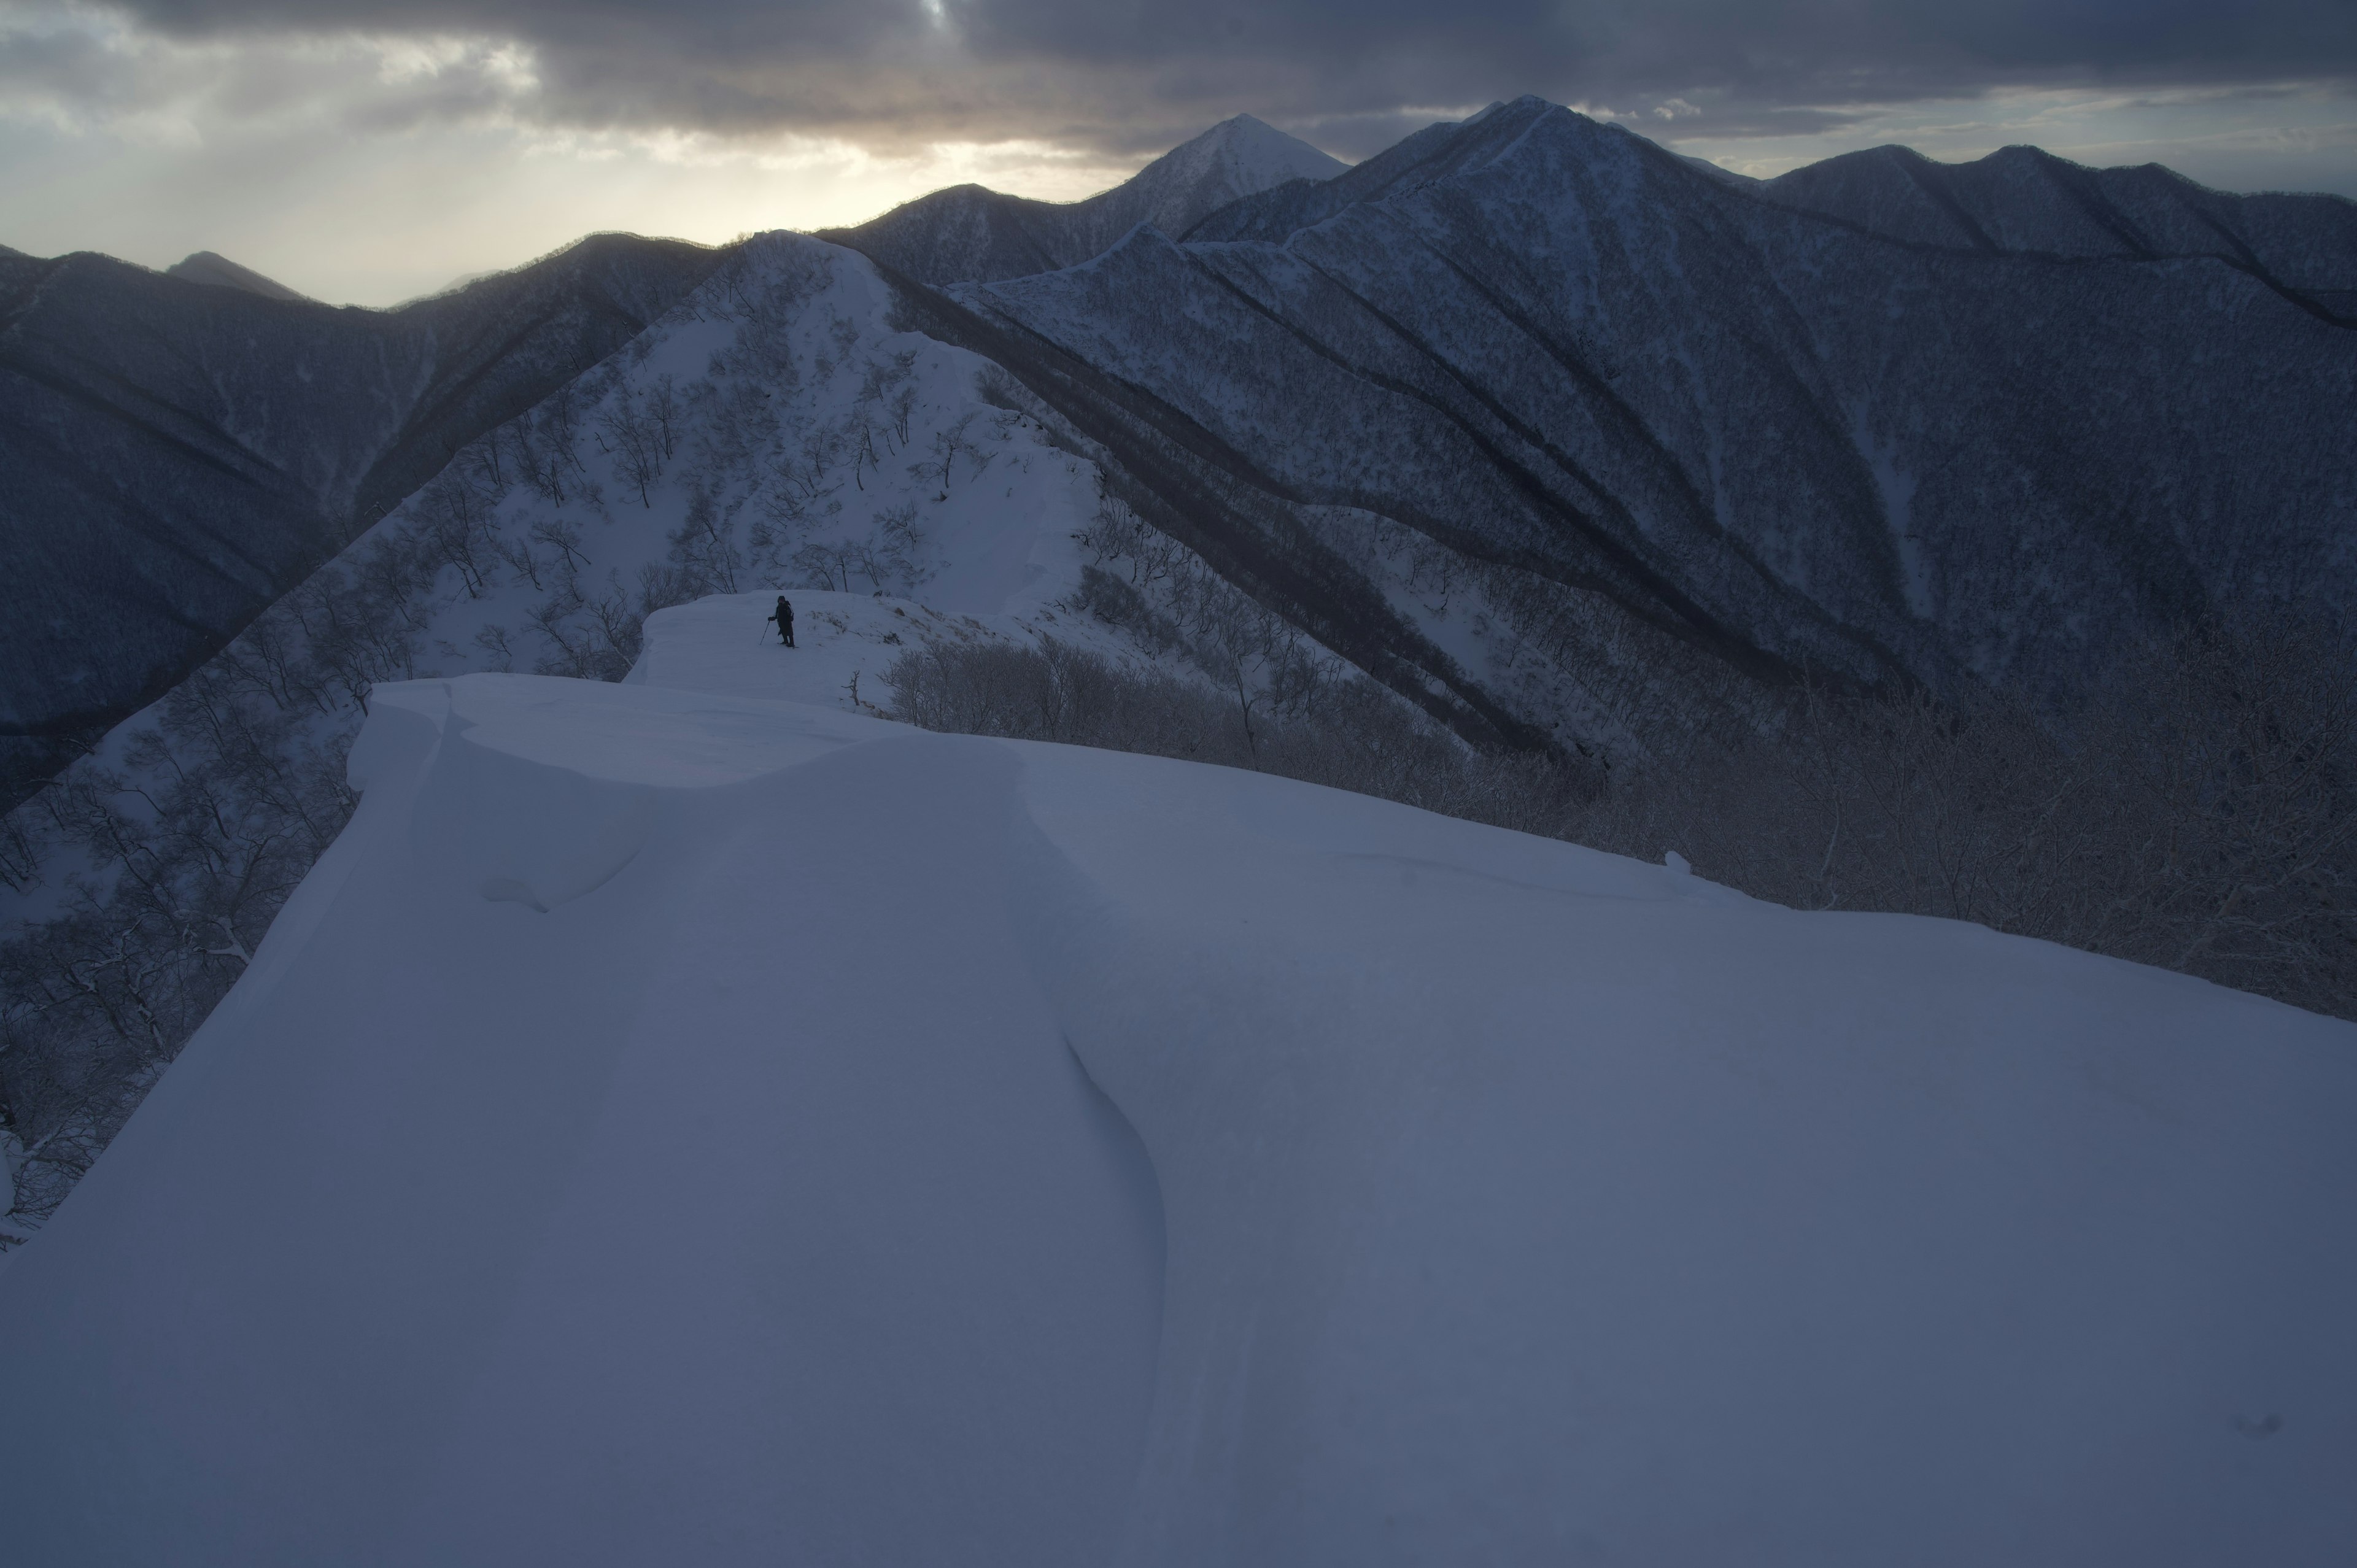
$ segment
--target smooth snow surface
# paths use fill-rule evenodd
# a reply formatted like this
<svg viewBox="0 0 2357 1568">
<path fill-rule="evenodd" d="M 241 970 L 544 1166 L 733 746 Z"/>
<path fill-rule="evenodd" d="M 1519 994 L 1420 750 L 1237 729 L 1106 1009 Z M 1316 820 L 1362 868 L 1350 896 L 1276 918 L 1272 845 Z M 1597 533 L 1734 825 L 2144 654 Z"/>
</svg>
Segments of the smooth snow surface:
<svg viewBox="0 0 2357 1568">
<path fill-rule="evenodd" d="M 927 735 L 824 706 L 664 683 L 726 674 L 716 629 L 750 607 L 727 599 L 657 617 L 634 684 L 485 674 L 381 688 L 353 764 L 364 804 L 272 930 L 252 970 L 46 1231 L 0 1277 L 10 1562 L 98 1564 L 2346 1564 L 2357 1522 L 2357 1267 L 2345 1238 L 2357 1184 L 2357 1030 L 2180 977 L 1930 919 L 1791 913 L 1680 873 L 1245 772 L 1048 746 Z"/>
</svg>

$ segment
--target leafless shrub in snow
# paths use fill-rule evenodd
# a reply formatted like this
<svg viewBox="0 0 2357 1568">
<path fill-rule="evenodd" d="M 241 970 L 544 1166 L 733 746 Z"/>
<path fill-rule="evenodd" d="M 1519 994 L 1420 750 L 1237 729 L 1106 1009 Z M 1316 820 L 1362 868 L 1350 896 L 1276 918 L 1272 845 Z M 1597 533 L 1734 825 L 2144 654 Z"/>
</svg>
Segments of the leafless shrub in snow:
<svg viewBox="0 0 2357 1568">
<path fill-rule="evenodd" d="M 932 730 L 1061 742 L 1237 767 L 1373 795 L 1493 825 L 1562 836 L 1577 816 L 1585 791 L 1583 777 L 1544 757 L 1490 755 L 1473 751 L 1364 680 L 1335 683 L 1314 709 L 1254 716 L 1225 693 L 1164 670 L 1129 667 L 1051 639 L 1036 646 L 939 644 L 902 655 L 886 674 L 895 696 L 891 715 Z"/>
<path fill-rule="evenodd" d="M 284 900 L 342 826 L 355 803 L 343 777 L 350 728 L 328 721 L 374 680 L 409 674 L 417 635 L 374 585 L 431 582 L 434 544 L 420 532 L 395 532 L 374 544 L 355 570 L 327 567 L 170 693 L 151 728 L 133 739 L 120 770 L 85 767 L 55 783 L 11 820 L 112 877 L 67 883 L 61 913 L 0 948 L 0 1135 L 12 1139 L 17 1234 L 54 1208 L 243 968 Z"/>
<path fill-rule="evenodd" d="M 905 655 L 889 672 L 899 717 L 931 729 L 1068 742 L 1254 768 L 1654 860 L 1675 849 L 1703 875 L 1793 908 L 1904 912 L 1960 919 L 2191 973 L 2325 1013 L 2357 1017 L 2357 661 L 2336 628 L 2249 616 L 2217 620 L 2126 658 L 2097 697 L 2059 718 L 2021 699 L 1976 693 L 1943 703 L 1921 692 L 1879 698 L 1804 690 L 1773 733 L 1701 737 L 1681 756 L 1623 761 L 1599 793 L 1583 770 L 1538 757 L 1480 753 L 1437 731 L 1369 682 L 1327 679 L 1285 703 L 1242 701 L 1166 671 L 1132 670 L 1064 645 L 938 647 Z"/>
<path fill-rule="evenodd" d="M 2357 666 L 2344 636 L 2324 623 L 2251 610 L 2204 624 L 2124 658 L 2093 696 L 2059 718 L 2018 697 L 1976 693 L 1942 703 L 1921 693 L 1886 700 L 1807 693 L 1780 734 L 1697 744 L 1688 755 L 1625 767 L 1588 828 L 1589 841 L 1649 857 L 1675 847 L 1705 875 L 1794 907 L 1902 911 L 1957 918 L 2199 975 L 2323 1012 L 2357 1016 Z"/>
<path fill-rule="evenodd" d="M 615 477 L 631 487 L 640 496 L 642 507 L 651 507 L 651 488 L 662 475 L 672 445 L 669 421 L 659 420 L 626 383 L 617 385 L 599 418 L 600 446 L 613 456 Z"/>
</svg>

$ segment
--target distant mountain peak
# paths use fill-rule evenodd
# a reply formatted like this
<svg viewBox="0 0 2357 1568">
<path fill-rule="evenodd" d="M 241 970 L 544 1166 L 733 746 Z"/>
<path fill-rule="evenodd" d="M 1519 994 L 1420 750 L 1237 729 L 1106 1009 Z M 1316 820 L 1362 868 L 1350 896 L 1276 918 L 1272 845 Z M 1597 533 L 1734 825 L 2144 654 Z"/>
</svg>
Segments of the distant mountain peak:
<svg viewBox="0 0 2357 1568">
<path fill-rule="evenodd" d="M 856 229 L 821 231 L 923 281 L 939 284 L 1029 275 L 1088 261 L 1144 223 L 1178 237 L 1218 209 L 1297 180 L 1328 181 L 1351 166 L 1246 113 L 1220 123 L 1155 160 L 1122 184 L 1075 203 L 1045 203 L 966 185 L 918 199 Z"/>
<path fill-rule="evenodd" d="M 1271 184 L 1296 177 L 1329 178 L 1350 166 L 1300 139 L 1278 130 L 1247 113 L 1219 123 L 1165 156 L 1163 162 L 1184 159 L 1188 154 L 1225 159 L 1237 166 L 1272 177 Z"/>
<path fill-rule="evenodd" d="M 1301 178 L 1326 180 L 1342 172 L 1350 166 L 1249 114 L 1238 114 L 1213 126 L 1151 163 L 1109 196 L 1135 194 L 1130 204 L 1148 209 L 1141 219 L 1180 232 L 1211 207 Z M 1177 209 L 1191 209 L 1182 219 Z"/>
<path fill-rule="evenodd" d="M 230 287 L 272 298 L 288 301 L 307 301 L 309 297 L 247 267 L 210 251 L 198 251 L 165 270 L 167 274 L 201 285 Z"/>
</svg>

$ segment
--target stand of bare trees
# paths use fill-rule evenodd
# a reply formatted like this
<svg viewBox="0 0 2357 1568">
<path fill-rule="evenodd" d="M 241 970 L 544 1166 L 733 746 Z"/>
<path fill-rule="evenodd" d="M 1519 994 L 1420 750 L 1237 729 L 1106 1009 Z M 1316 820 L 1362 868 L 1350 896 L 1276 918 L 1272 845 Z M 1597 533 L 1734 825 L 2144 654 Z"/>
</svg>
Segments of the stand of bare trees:
<svg viewBox="0 0 2357 1568">
<path fill-rule="evenodd" d="M 1793 908 L 1901 912 L 1956 918 L 2182 972 L 2329 1014 L 2357 1018 L 2357 660 L 2334 628 L 2256 614 L 2209 623 L 2123 661 L 2095 697 L 2059 719 L 2019 699 L 1980 693 L 1945 703 L 1921 693 L 1882 698 L 1804 692 L 1774 733 L 1696 742 L 1684 756 L 1621 764 L 1603 787 L 1578 763 L 1470 750 L 1366 682 L 1330 678 L 1257 714 L 1198 681 L 1122 666 L 1071 647 L 942 646 L 904 655 L 890 671 L 899 718 L 932 729 L 1067 742 L 1254 768 L 1652 860 L 1676 849 L 1705 876 Z"/>
<path fill-rule="evenodd" d="M 1698 743 L 1687 756 L 1624 768 L 1589 830 L 1595 841 L 1641 854 L 1676 847 L 1706 875 L 1794 908 L 1895 910 L 1963 919 L 2194 974 L 2322 1012 L 2357 1017 L 2357 663 L 2342 633 L 2323 621 L 2253 608 L 2211 621 L 2124 659 L 2074 711 L 2052 716 L 2018 697 L 1977 693 L 1943 703 L 1922 693 L 1879 700 L 1807 693 L 1775 736 Z"/>
<path fill-rule="evenodd" d="M 344 759 L 372 682 L 414 675 L 431 587 L 448 560 L 432 512 L 310 579 L 171 693 L 113 769 L 84 766 L 46 789 L 11 821 L 40 842 L 11 885 L 25 888 L 47 862 L 64 874 L 59 913 L 0 950 L 0 1136 L 13 1144 L 15 1212 L 25 1220 L 43 1218 L 73 1185 L 242 970 L 281 905 L 347 821 L 355 801 L 344 781 Z"/>
<path fill-rule="evenodd" d="M 1125 665 L 1051 639 L 1033 648 L 999 643 L 939 644 L 901 654 L 886 674 L 895 695 L 888 715 L 931 730 L 1061 742 L 1247 768 L 1394 800 L 1437 812 L 1522 831 L 1561 836 L 1587 808 L 1587 777 L 1544 757 L 1475 753 L 1365 680 L 1334 681 L 1314 703 L 1252 715 L 1224 692 L 1161 669 Z"/>
</svg>

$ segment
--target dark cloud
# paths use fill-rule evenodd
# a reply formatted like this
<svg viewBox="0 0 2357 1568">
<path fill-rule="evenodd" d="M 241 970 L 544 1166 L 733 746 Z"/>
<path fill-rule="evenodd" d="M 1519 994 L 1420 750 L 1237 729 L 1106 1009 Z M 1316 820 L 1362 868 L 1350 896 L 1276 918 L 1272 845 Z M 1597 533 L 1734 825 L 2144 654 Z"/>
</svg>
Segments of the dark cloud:
<svg viewBox="0 0 2357 1568">
<path fill-rule="evenodd" d="M 149 28 L 181 37 L 287 32 L 459 34 L 512 38 L 533 48 L 540 80 L 531 112 L 561 124 L 732 131 L 792 129 L 845 134 L 868 143 L 1028 135 L 1120 153 L 1151 149 L 1239 109 L 1328 135 L 1338 151 L 1370 151 L 1442 109 L 1529 92 L 1645 115 L 1695 113 L 1724 134 L 1803 133 L 1834 124 L 1824 105 L 1913 101 L 2008 86 L 2179 86 L 2357 80 L 2357 0 L 130 0 L 123 8 Z"/>
<path fill-rule="evenodd" d="M 122 104 L 130 96 L 122 72 L 101 43 L 84 33 L 70 30 L 13 38 L 0 50 L 0 93 L 16 102 L 47 98 L 105 105 Z"/>
</svg>

